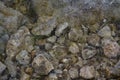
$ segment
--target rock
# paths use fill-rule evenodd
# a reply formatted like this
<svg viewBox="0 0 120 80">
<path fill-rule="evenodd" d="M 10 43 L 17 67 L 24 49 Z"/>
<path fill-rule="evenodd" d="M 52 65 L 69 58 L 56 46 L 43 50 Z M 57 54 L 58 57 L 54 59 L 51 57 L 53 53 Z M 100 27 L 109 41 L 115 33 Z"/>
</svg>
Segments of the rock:
<svg viewBox="0 0 120 80">
<path fill-rule="evenodd" d="M 102 46 L 105 56 L 109 58 L 116 58 L 119 54 L 120 56 L 120 47 L 117 42 L 111 40 L 106 39 L 102 40 L 103 48 Z"/>
<path fill-rule="evenodd" d="M 69 23 L 65 22 L 64 23 L 59 25 L 56 30 L 55 33 L 56 36 L 60 36 L 63 32 L 68 26 L 68 24 Z"/>
<path fill-rule="evenodd" d="M 86 79 L 91 79 L 95 77 L 96 76 L 96 72 L 93 66 L 85 66 L 81 68 L 80 71 L 80 76 Z"/>
<path fill-rule="evenodd" d="M 20 80 L 30 80 L 30 75 L 26 74 L 27 73 L 23 72 L 22 73 Z"/>
<path fill-rule="evenodd" d="M 54 44 L 48 43 L 45 44 L 45 49 L 48 50 L 52 49 L 53 45 Z"/>
<path fill-rule="evenodd" d="M 1 61 L 0 63 L 0 74 L 6 69 L 6 65 L 4 65 Z"/>
<path fill-rule="evenodd" d="M 47 40 L 48 42 L 55 43 L 57 38 L 56 36 L 52 36 L 53 37 L 49 37 Z"/>
<path fill-rule="evenodd" d="M 51 62 L 49 62 L 43 54 L 38 54 L 40 55 L 37 55 L 34 59 L 32 63 L 32 65 L 36 73 L 42 75 L 47 75 L 50 71 L 54 69 L 54 68 Z"/>
<path fill-rule="evenodd" d="M 14 63 L 11 59 L 7 57 L 5 61 L 6 67 L 8 68 L 9 74 L 12 76 L 10 77 L 15 77 L 17 74 L 17 68 L 15 63 L 14 65 Z"/>
<path fill-rule="evenodd" d="M 95 49 L 83 49 L 82 51 L 82 55 L 83 59 L 88 59 L 93 57 L 97 52 Z"/>
<path fill-rule="evenodd" d="M 16 59 L 20 64 L 25 65 L 29 64 L 31 60 L 31 58 L 29 54 L 26 50 L 22 50 L 16 57 Z"/>
<path fill-rule="evenodd" d="M 120 60 L 119 60 L 114 67 L 118 69 L 120 69 Z"/>
<path fill-rule="evenodd" d="M 66 56 L 67 55 L 67 51 L 65 46 L 57 45 L 58 44 L 54 45 L 52 49 L 49 53 L 54 57 L 59 60 L 60 60 Z"/>
<path fill-rule="evenodd" d="M 71 43 L 70 44 L 69 50 L 71 53 L 75 53 L 74 54 L 79 52 L 79 48 L 77 44 L 73 42 Z"/>
<path fill-rule="evenodd" d="M 78 41 L 82 38 L 83 34 L 82 30 L 80 29 L 82 28 L 71 28 L 70 32 L 68 34 L 69 39 L 73 41 Z"/>
<path fill-rule="evenodd" d="M 92 34 L 88 36 L 87 39 L 88 44 L 95 46 L 99 46 L 100 41 L 100 37 L 99 36 L 95 34 Z"/>
<path fill-rule="evenodd" d="M 99 36 L 106 38 L 110 38 L 111 36 L 111 30 L 109 26 L 104 26 L 98 33 Z"/>
<path fill-rule="evenodd" d="M 100 25 L 97 23 L 93 25 L 89 25 L 91 26 L 89 28 L 91 32 L 95 32 L 98 31 Z"/>
<path fill-rule="evenodd" d="M 55 73 L 50 73 L 46 79 L 44 80 L 58 80 L 57 74 Z"/>
<path fill-rule="evenodd" d="M 70 68 L 69 71 L 70 77 L 73 79 L 78 78 L 78 70 L 75 68 Z"/>
<path fill-rule="evenodd" d="M 56 26 L 56 19 L 54 18 L 50 18 L 46 19 L 47 20 L 40 22 L 42 21 L 39 21 L 36 27 L 33 27 L 32 32 L 34 35 L 46 36 L 50 36 L 51 32 L 53 31 Z"/>
<path fill-rule="evenodd" d="M 23 49 L 28 49 L 26 50 L 31 51 L 33 47 L 31 47 L 32 45 L 31 38 L 30 37 L 26 37 L 30 35 L 31 35 L 28 29 L 29 28 L 27 28 L 24 26 L 20 28 L 15 34 L 11 35 L 10 39 L 8 41 L 6 49 L 6 53 L 8 57 L 13 58 L 17 53 Z"/>
</svg>

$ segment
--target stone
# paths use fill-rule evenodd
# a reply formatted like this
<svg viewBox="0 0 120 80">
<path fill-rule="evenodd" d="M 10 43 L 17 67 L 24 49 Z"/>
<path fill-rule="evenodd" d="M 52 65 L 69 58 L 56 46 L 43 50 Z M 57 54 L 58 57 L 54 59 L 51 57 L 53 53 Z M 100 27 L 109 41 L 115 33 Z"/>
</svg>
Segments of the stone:
<svg viewBox="0 0 120 80">
<path fill-rule="evenodd" d="M 85 79 L 91 79 L 95 77 L 96 76 L 96 72 L 93 66 L 85 66 L 81 68 L 80 71 L 80 76 L 84 78 Z"/>
<path fill-rule="evenodd" d="M 51 55 L 52 56 L 59 60 L 63 59 L 67 54 L 67 51 L 65 46 L 59 45 L 55 44 L 57 45 L 54 45 L 51 51 L 49 52 Z"/>
<path fill-rule="evenodd" d="M 0 74 L 6 69 L 6 65 L 1 62 L 0 63 Z"/>
<path fill-rule="evenodd" d="M 48 42 L 55 43 L 57 38 L 56 36 L 52 36 L 53 37 L 49 37 L 47 40 Z"/>
<path fill-rule="evenodd" d="M 88 44 L 89 44 L 93 46 L 99 46 L 100 41 L 100 37 L 99 36 L 95 34 L 92 34 L 88 36 L 87 39 Z"/>
<path fill-rule="evenodd" d="M 46 79 L 44 80 L 58 80 L 57 74 L 55 73 L 50 73 Z"/>
<path fill-rule="evenodd" d="M 103 27 L 98 33 L 99 36 L 106 38 L 110 38 L 111 36 L 111 31 L 110 27 L 106 25 L 106 26 Z"/>
<path fill-rule="evenodd" d="M 68 24 L 69 23 L 65 22 L 64 23 L 59 25 L 56 30 L 55 33 L 56 36 L 60 36 L 63 32 L 68 26 Z"/>
<path fill-rule="evenodd" d="M 120 59 L 115 65 L 114 67 L 118 69 L 120 69 Z"/>
<path fill-rule="evenodd" d="M 45 44 L 45 49 L 48 50 L 52 49 L 53 45 L 54 44 L 48 43 Z"/>
<path fill-rule="evenodd" d="M 36 27 L 33 27 L 32 32 L 34 35 L 46 36 L 50 36 L 52 32 L 53 31 L 54 31 L 55 26 L 56 28 L 56 19 L 51 17 L 52 18 L 45 19 L 47 20 L 40 22 L 42 21 L 39 21 Z"/>
<path fill-rule="evenodd" d="M 120 55 L 120 47 L 117 42 L 107 39 L 103 39 L 102 41 L 103 47 L 102 46 L 104 53 L 104 55 L 109 58 L 115 58 Z"/>
<path fill-rule="evenodd" d="M 69 50 L 71 53 L 75 53 L 74 54 L 79 52 L 79 48 L 77 44 L 73 42 L 71 43 L 70 44 Z"/>
<path fill-rule="evenodd" d="M 78 41 L 82 38 L 83 34 L 83 30 L 82 32 L 81 28 L 71 28 L 70 32 L 68 34 L 69 39 L 73 41 Z"/>
<path fill-rule="evenodd" d="M 20 28 L 17 32 L 12 35 L 11 36 L 9 40 L 8 41 L 6 49 L 6 53 L 8 57 L 12 58 L 17 54 L 19 54 L 17 53 L 23 49 L 26 49 L 30 52 L 31 51 L 33 47 L 31 47 L 32 45 L 31 38 L 26 36 L 28 36 L 31 35 L 27 27 L 24 26 Z"/>
<path fill-rule="evenodd" d="M 82 51 L 82 55 L 83 59 L 88 59 L 93 57 L 97 52 L 95 49 L 83 49 Z"/>
<path fill-rule="evenodd" d="M 5 63 L 10 75 L 12 76 L 10 77 L 15 77 L 17 74 L 17 68 L 15 63 L 14 65 L 14 62 L 10 59 L 12 58 L 7 57 L 5 61 Z"/>
<path fill-rule="evenodd" d="M 78 70 L 75 68 L 70 68 L 69 71 L 70 77 L 73 79 L 78 78 Z"/>
<path fill-rule="evenodd" d="M 31 60 L 31 58 L 29 54 L 26 50 L 23 50 L 19 53 L 18 54 L 16 57 L 16 59 L 20 64 L 25 65 L 29 64 Z"/>
<path fill-rule="evenodd" d="M 46 57 L 42 54 L 38 54 L 40 55 L 37 55 L 34 59 L 32 63 L 32 66 L 37 74 L 44 75 L 48 75 L 49 72 L 54 69 L 54 68 L 51 62 L 48 61 Z"/>
<path fill-rule="evenodd" d="M 22 73 L 20 80 L 30 80 L 30 75 L 26 74 L 27 73 L 23 72 Z"/>
</svg>

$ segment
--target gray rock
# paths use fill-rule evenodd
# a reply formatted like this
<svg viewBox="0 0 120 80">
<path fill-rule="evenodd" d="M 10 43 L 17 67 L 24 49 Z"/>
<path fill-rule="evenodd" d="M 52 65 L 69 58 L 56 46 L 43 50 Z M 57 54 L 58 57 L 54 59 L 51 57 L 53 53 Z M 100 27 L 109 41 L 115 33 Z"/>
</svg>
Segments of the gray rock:
<svg viewBox="0 0 120 80">
<path fill-rule="evenodd" d="M 29 54 L 26 50 L 22 50 L 16 57 L 16 60 L 21 64 L 26 65 L 30 63 L 31 58 Z"/>
<path fill-rule="evenodd" d="M 80 76 L 86 79 L 91 79 L 95 77 L 96 76 L 96 72 L 93 66 L 85 66 L 81 68 L 80 71 Z"/>
<path fill-rule="evenodd" d="M 75 26 L 75 28 L 71 28 L 70 32 L 68 34 L 69 39 L 72 41 L 82 42 L 83 36 L 83 32 L 80 27 L 76 28 Z"/>
<path fill-rule="evenodd" d="M 45 49 L 48 50 L 52 49 L 53 45 L 54 44 L 48 43 L 45 44 Z"/>
<path fill-rule="evenodd" d="M 50 18 L 47 19 L 46 17 L 46 20 L 41 22 L 42 21 L 38 21 L 37 27 L 35 27 L 32 29 L 32 33 L 35 35 L 48 36 L 49 36 L 56 26 L 56 20 L 57 19 L 53 18 L 48 19 Z"/>
<path fill-rule="evenodd" d="M 56 42 L 57 37 L 55 36 L 51 36 L 53 37 L 49 37 L 47 40 L 47 41 L 52 43 Z"/>
<path fill-rule="evenodd" d="M 6 53 L 8 57 L 13 58 L 17 53 L 23 49 L 26 49 L 30 52 L 31 51 L 33 47 L 30 47 L 33 45 L 31 41 L 32 41 L 30 37 L 26 37 L 31 35 L 28 29 L 29 28 L 27 28 L 24 26 L 20 28 L 15 34 L 11 35 L 10 39 L 8 41 L 6 49 Z"/>
<path fill-rule="evenodd" d="M 74 54 L 79 52 L 79 48 L 77 44 L 73 42 L 70 43 L 69 51 L 72 53 L 74 53 Z"/>
<path fill-rule="evenodd" d="M 88 59 L 93 57 L 97 52 L 95 49 L 83 49 L 82 52 L 82 56 L 84 59 Z"/>
<path fill-rule="evenodd" d="M 1 61 L 0 63 L 0 74 L 6 69 L 6 65 L 4 65 Z"/>
<path fill-rule="evenodd" d="M 16 64 L 13 63 L 11 59 L 7 57 L 5 61 L 6 67 L 8 68 L 9 74 L 13 77 L 15 77 L 17 74 L 17 69 Z"/>
<path fill-rule="evenodd" d="M 32 63 L 33 68 L 34 68 L 36 73 L 42 75 L 47 75 L 50 71 L 54 69 L 54 68 L 51 62 L 48 61 L 44 55 L 40 54 L 38 55 L 34 58 L 34 59 Z"/>
<path fill-rule="evenodd" d="M 78 70 L 75 68 L 70 68 L 69 70 L 69 74 L 72 79 L 78 78 Z"/>
<path fill-rule="evenodd" d="M 50 73 L 46 79 L 44 80 L 58 80 L 57 74 L 55 73 Z"/>
<path fill-rule="evenodd" d="M 88 36 L 87 39 L 88 44 L 95 46 L 99 46 L 100 41 L 100 37 L 99 36 L 95 34 L 92 34 Z"/>
<path fill-rule="evenodd" d="M 56 36 L 60 36 L 63 32 L 68 26 L 68 24 L 69 23 L 65 22 L 64 23 L 59 25 L 56 30 L 55 33 Z"/>
<path fill-rule="evenodd" d="M 103 48 L 102 46 L 105 56 L 109 58 L 116 58 L 119 54 L 120 56 L 120 47 L 117 42 L 113 41 L 109 39 L 104 39 L 102 40 Z"/>
<path fill-rule="evenodd" d="M 111 36 L 111 32 L 112 34 L 110 27 L 108 26 L 104 26 L 98 33 L 99 36 L 106 38 L 110 38 Z"/>
</svg>

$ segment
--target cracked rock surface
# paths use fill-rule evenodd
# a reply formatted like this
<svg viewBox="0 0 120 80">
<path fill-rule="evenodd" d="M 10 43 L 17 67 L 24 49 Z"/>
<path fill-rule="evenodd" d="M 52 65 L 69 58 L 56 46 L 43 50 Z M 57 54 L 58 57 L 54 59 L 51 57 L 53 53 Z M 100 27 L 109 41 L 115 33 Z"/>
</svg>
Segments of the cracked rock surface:
<svg viewBox="0 0 120 80">
<path fill-rule="evenodd" d="M 0 0 L 0 80 L 120 80 L 120 0 Z"/>
</svg>

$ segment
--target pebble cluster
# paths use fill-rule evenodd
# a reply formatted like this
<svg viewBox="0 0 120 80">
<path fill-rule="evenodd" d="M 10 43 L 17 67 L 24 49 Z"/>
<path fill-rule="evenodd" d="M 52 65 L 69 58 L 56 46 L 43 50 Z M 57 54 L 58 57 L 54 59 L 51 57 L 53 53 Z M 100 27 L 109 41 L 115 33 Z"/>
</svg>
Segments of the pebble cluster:
<svg viewBox="0 0 120 80">
<path fill-rule="evenodd" d="M 120 0 L 0 0 L 0 80 L 120 80 Z"/>
</svg>

